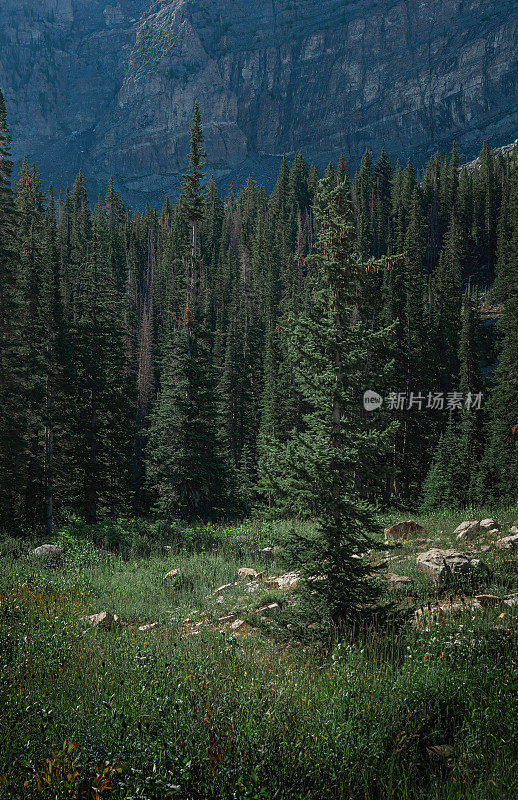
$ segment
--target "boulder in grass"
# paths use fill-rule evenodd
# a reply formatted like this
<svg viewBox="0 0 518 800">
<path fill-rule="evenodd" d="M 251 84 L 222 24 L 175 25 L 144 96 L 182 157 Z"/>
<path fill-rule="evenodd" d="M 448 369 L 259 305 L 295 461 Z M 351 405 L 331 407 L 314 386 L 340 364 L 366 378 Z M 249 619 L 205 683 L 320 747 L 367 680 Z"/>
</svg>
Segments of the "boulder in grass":
<svg viewBox="0 0 518 800">
<path fill-rule="evenodd" d="M 98 614 L 94 614 L 86 617 L 85 620 L 89 625 L 96 628 L 108 630 L 122 625 L 121 621 L 117 614 L 112 614 L 105 611 Z"/>
<path fill-rule="evenodd" d="M 59 546 L 51 544 L 44 544 L 32 550 L 29 554 L 29 558 L 38 560 L 39 562 L 58 566 L 63 564 L 65 559 L 63 549 Z"/>
<path fill-rule="evenodd" d="M 477 536 L 481 531 L 480 523 L 476 520 L 469 521 L 463 521 L 453 532 L 456 536 L 458 540 L 470 540 Z"/>
<path fill-rule="evenodd" d="M 246 580 L 251 581 L 257 579 L 257 573 L 255 569 L 243 567 L 238 570 L 238 580 Z"/>
<path fill-rule="evenodd" d="M 493 534 L 500 534 L 500 526 L 493 518 L 488 518 L 480 521 L 480 525 L 481 529 L 482 529 L 488 533 Z"/>
<path fill-rule="evenodd" d="M 508 550 L 513 550 L 518 548 L 518 531 L 517 533 L 504 537 L 496 541 L 496 546 L 501 549 Z"/>
<path fill-rule="evenodd" d="M 518 521 L 516 521 L 511 527 L 509 532 L 511 533 L 509 534 L 518 534 Z"/>
<path fill-rule="evenodd" d="M 442 550 L 437 548 L 433 548 L 417 556 L 417 568 L 419 572 L 431 578 L 436 585 L 443 586 L 453 578 L 471 574 L 481 566 L 479 562 L 475 563 L 468 555 L 454 550 Z"/>
<path fill-rule="evenodd" d="M 279 576 L 269 576 L 266 581 L 268 588 L 273 589 L 291 590 L 297 588 L 299 577 L 299 572 L 290 572 Z"/>
<path fill-rule="evenodd" d="M 398 540 L 426 536 L 427 532 L 425 528 L 418 523 L 412 520 L 408 520 L 406 521 L 402 521 L 384 529 L 385 542 L 397 541 Z"/>
<path fill-rule="evenodd" d="M 389 591 L 394 592 L 404 591 L 407 589 L 412 587 L 413 583 L 412 578 L 391 573 L 387 574 L 388 587 Z"/>
<path fill-rule="evenodd" d="M 231 623 L 230 628 L 235 631 L 239 630 L 245 623 L 244 620 L 240 619 L 236 619 L 235 621 Z"/>
<path fill-rule="evenodd" d="M 218 621 L 219 624 L 227 624 L 231 623 L 235 621 L 237 615 L 234 613 L 230 613 L 232 614 L 229 614 L 219 618 Z"/>
</svg>

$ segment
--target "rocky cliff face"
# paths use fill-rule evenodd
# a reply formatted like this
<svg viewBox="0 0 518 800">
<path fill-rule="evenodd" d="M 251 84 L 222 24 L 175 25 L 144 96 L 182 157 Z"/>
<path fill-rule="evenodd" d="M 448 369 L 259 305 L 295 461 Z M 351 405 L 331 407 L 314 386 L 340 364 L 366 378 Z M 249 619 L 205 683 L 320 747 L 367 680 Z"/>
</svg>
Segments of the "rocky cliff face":
<svg viewBox="0 0 518 800">
<path fill-rule="evenodd" d="M 24 154 L 37 161 L 46 178 L 69 181 L 80 165 L 91 178 L 94 191 L 113 173 L 127 198 L 132 202 L 160 201 L 166 192 L 175 194 L 186 161 L 187 133 L 195 97 L 200 101 L 210 168 L 223 186 L 250 173 L 270 186 L 278 169 L 280 154 L 300 149 L 321 167 L 342 152 L 355 164 L 366 147 L 377 153 L 383 144 L 391 155 L 423 161 L 436 146 L 446 151 L 454 140 L 466 160 L 475 156 L 483 139 L 496 146 L 515 140 L 518 120 L 518 3 L 514 0 L 314 0 L 21 0 L 2 0 L 0 11 L 0 83 L 8 102 L 17 158 Z"/>
</svg>

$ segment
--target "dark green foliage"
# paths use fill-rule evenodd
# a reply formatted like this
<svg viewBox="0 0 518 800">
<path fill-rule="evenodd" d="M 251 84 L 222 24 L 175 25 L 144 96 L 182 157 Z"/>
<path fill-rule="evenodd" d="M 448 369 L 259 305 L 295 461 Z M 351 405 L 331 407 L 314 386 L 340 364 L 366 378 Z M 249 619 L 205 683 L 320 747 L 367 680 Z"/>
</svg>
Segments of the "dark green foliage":
<svg viewBox="0 0 518 800">
<path fill-rule="evenodd" d="M 22 383 L 19 367 L 19 322 L 19 306 L 16 290 L 16 271 L 17 265 L 16 244 L 16 231 L 17 221 L 11 183 L 12 165 L 10 158 L 10 147 L 11 141 L 7 124 L 7 115 L 3 96 L 0 90 L 0 457 L 2 478 L 0 488 L 0 528 L 4 529 L 8 523 L 16 525 L 20 520 L 22 512 L 20 505 L 19 475 L 24 463 L 24 448 L 23 433 L 25 425 L 25 413 L 19 399 Z"/>
<path fill-rule="evenodd" d="M 0 458 L 3 478 L 0 490 L 0 526 L 48 529 L 71 513 L 93 520 L 119 513 L 217 515 L 225 509 L 291 514 L 303 509 L 303 481 L 283 493 L 294 441 L 321 441 L 312 420 L 315 402 L 305 388 L 309 379 L 323 380 L 325 359 L 311 364 L 302 344 L 304 325 L 314 326 L 309 342 L 315 359 L 330 332 L 314 306 L 321 292 L 312 259 L 323 234 L 318 171 L 298 152 L 290 163 L 284 156 L 271 197 L 249 177 L 241 192 L 231 187 L 224 201 L 212 177 L 204 187 L 204 136 L 197 102 L 191 123 L 189 161 L 179 202 L 129 213 L 112 180 L 95 210 L 90 207 L 82 172 L 56 203 L 42 193 L 37 169 L 24 162 L 13 199 L 5 106 L 0 95 Z M 369 269 L 355 286 L 354 306 L 358 325 L 350 329 L 356 408 L 353 427 L 366 441 L 389 429 L 390 455 L 365 448 L 353 473 L 356 500 L 408 506 L 421 497 L 424 477 L 446 450 L 457 452 L 455 503 L 470 503 L 491 491 L 497 499 L 515 494 L 515 367 L 516 155 L 496 156 L 484 145 L 477 170 L 459 169 L 455 148 L 448 159 L 433 153 L 420 180 L 411 162 L 393 167 L 384 149 L 376 160 L 366 152 L 351 184 L 344 156 L 325 170 L 324 186 L 351 192 L 356 226 L 355 254 Z M 428 392 L 481 391 L 486 395 L 494 383 L 486 421 L 483 411 L 447 413 L 426 408 Z M 367 388 L 406 397 L 399 410 L 385 402 L 378 413 L 365 413 L 359 395 Z M 197 441 L 192 453 L 171 444 L 170 425 L 178 442 Z M 424 398 L 423 409 L 407 409 L 411 393 Z M 319 513 L 318 503 L 308 497 L 304 513 Z M 300 332 L 300 350 L 294 347 L 294 329 Z M 435 468 L 442 480 L 451 467 Z M 141 44 L 155 35 L 142 30 Z M 178 390 L 188 386 L 189 403 Z"/>
<path fill-rule="evenodd" d="M 505 300 L 504 310 L 498 324 L 500 338 L 499 351 L 499 362 L 495 372 L 489 410 L 488 447 L 483 468 L 483 486 L 489 490 L 493 497 L 512 502 L 516 499 L 518 492 L 518 180 L 515 166 L 513 173 L 509 203 L 509 223 L 510 235 L 508 249 L 508 259 L 499 265 L 499 289 Z"/>
<path fill-rule="evenodd" d="M 304 429 L 288 442 L 283 460 L 286 473 L 278 489 L 294 512 L 315 516 L 317 522 L 314 532 L 304 537 L 296 535 L 285 547 L 292 564 L 300 568 L 308 591 L 312 597 L 312 609 L 321 619 L 336 622 L 358 619 L 361 614 L 361 605 L 375 598 L 374 584 L 368 580 L 369 568 L 356 556 L 374 544 L 369 537 L 376 527 L 368 505 L 361 501 L 358 487 L 363 476 L 359 465 L 368 463 L 367 450 L 382 450 L 381 438 L 361 428 L 361 387 L 362 368 L 372 337 L 361 323 L 357 299 L 358 288 L 362 267 L 357 255 L 352 254 L 355 231 L 352 221 L 353 211 L 344 182 L 337 186 L 334 181 L 323 179 L 317 192 L 315 211 L 319 232 L 316 244 L 317 253 L 308 259 L 308 277 L 310 297 L 305 313 L 294 324 L 291 345 L 297 358 L 296 377 L 304 409 Z"/>
<path fill-rule="evenodd" d="M 216 404 L 210 355 L 206 338 L 199 329 L 194 336 L 187 316 L 172 331 L 163 349 L 160 392 L 151 419 L 148 447 L 148 483 L 156 498 L 156 511 L 168 520 L 179 517 L 208 519 L 221 516 L 225 508 L 225 469 L 216 432 Z"/>
</svg>

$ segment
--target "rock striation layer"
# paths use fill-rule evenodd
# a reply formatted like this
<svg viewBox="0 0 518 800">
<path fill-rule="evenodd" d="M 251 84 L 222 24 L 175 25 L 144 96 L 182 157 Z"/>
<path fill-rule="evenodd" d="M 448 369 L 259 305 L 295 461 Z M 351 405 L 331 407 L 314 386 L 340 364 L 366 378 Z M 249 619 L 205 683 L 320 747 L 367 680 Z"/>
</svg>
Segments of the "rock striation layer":
<svg viewBox="0 0 518 800">
<path fill-rule="evenodd" d="M 376 152 L 384 145 L 393 157 L 413 156 L 418 165 L 437 147 L 446 151 L 454 140 L 465 161 L 475 157 L 483 139 L 497 147 L 515 139 L 518 126 L 518 2 L 512 0 L 342 0 L 19 0 L 2 0 L 0 7 L 0 84 L 8 100 L 16 160 L 25 154 L 37 162 L 45 177 L 68 182 L 80 166 L 88 173 L 94 192 L 114 174 L 126 198 L 137 203 L 160 200 L 166 192 L 175 195 L 185 166 L 187 132 L 195 97 L 200 101 L 210 167 L 222 187 L 251 173 L 270 187 L 278 169 L 280 155 L 300 149 L 320 167 L 343 151 L 354 167 L 366 147 Z"/>
</svg>

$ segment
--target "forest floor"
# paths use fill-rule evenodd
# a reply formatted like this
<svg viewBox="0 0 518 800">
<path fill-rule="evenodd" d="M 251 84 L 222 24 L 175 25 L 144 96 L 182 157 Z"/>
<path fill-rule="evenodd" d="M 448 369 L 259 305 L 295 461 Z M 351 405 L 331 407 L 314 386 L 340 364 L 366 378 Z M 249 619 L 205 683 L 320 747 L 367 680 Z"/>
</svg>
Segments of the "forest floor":
<svg viewBox="0 0 518 800">
<path fill-rule="evenodd" d="M 516 552 L 495 546 L 495 534 L 481 533 L 471 542 L 458 542 L 452 531 L 465 519 L 496 518 L 505 537 L 518 514 L 518 508 L 425 516 L 393 514 L 379 517 L 381 544 L 384 527 L 402 519 L 416 519 L 427 531 L 364 555 L 378 566 L 384 601 L 400 612 L 390 627 L 371 629 L 354 640 L 338 633 L 318 642 L 310 630 L 296 636 L 291 622 L 298 600 L 295 575 L 278 580 L 288 572 L 275 553 L 260 550 L 280 544 L 289 524 L 252 522 L 227 527 L 170 525 L 119 521 L 90 528 L 73 521 L 57 537 L 67 561 L 51 567 L 44 559 L 27 559 L 28 549 L 42 543 L 8 539 L 0 543 L 0 798 L 168 798 L 179 800 L 305 800 L 311 798 L 471 798 L 478 800 L 517 798 L 516 651 L 518 574 Z M 433 547 L 453 548 L 482 560 L 489 567 L 457 585 L 440 588 L 417 570 L 416 557 Z M 412 581 L 388 583 L 387 573 L 408 577 Z M 241 567 L 261 574 L 237 578 Z M 89 620 L 85 617 L 103 612 L 118 615 Z"/>
</svg>

